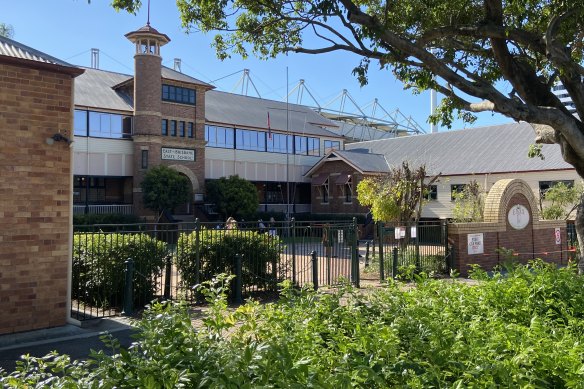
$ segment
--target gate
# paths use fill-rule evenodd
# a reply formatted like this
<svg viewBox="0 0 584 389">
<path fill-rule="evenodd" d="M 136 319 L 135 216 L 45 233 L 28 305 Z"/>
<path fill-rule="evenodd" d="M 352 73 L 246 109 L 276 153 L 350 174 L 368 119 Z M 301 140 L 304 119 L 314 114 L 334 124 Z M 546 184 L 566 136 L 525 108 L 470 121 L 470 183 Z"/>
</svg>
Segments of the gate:
<svg viewBox="0 0 584 389">
<path fill-rule="evenodd" d="M 450 252 L 447 239 L 448 233 L 446 221 L 429 221 L 402 225 L 395 223 L 386 223 L 378 222 L 376 228 L 376 237 L 375 241 L 379 254 L 379 275 L 381 280 L 385 279 L 386 275 L 391 275 L 394 279 L 399 272 L 424 272 L 428 274 L 447 274 L 450 270 Z"/>
<path fill-rule="evenodd" d="M 280 282 L 287 280 L 300 287 L 310 284 L 315 288 L 349 282 L 359 287 L 359 270 L 356 221 L 298 222 L 293 219 L 285 222 L 246 222 L 236 226 L 213 223 L 186 223 L 76 226 L 73 251 L 71 317 L 80 320 L 118 315 L 122 312 L 129 314 L 156 299 L 196 299 L 193 286 L 212 279 L 217 273 L 229 273 L 234 275 L 231 298 L 237 302 L 246 297 L 278 292 Z"/>
</svg>

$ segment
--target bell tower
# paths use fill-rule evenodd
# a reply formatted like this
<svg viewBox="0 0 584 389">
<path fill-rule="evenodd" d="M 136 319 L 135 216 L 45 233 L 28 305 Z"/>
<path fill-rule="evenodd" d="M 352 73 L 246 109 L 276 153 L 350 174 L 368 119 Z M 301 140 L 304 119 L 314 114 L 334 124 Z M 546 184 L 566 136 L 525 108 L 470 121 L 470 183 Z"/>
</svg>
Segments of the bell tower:
<svg viewBox="0 0 584 389">
<path fill-rule="evenodd" d="M 161 98 L 162 84 L 161 66 L 162 60 L 159 49 L 170 41 L 169 37 L 153 28 L 148 21 L 147 25 L 137 30 L 128 33 L 124 36 L 135 45 L 133 92 L 134 117 L 133 134 L 134 158 L 134 175 L 133 186 L 135 213 L 142 216 L 147 213 L 143 206 L 141 191 L 141 183 L 148 168 L 160 162 L 160 133 L 162 110 L 162 102 Z"/>
</svg>

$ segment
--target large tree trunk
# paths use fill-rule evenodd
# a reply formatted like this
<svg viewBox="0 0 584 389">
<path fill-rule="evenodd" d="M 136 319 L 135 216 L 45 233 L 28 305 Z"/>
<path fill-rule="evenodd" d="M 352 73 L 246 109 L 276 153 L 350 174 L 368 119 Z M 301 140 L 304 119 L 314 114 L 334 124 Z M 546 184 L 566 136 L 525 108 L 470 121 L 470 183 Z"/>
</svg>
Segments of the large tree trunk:
<svg viewBox="0 0 584 389">
<path fill-rule="evenodd" d="M 577 258 L 578 262 L 578 275 L 584 275 L 584 262 L 582 253 L 584 248 L 584 194 L 582 196 L 576 210 L 575 227 L 577 235 L 578 245 L 578 254 Z"/>
</svg>

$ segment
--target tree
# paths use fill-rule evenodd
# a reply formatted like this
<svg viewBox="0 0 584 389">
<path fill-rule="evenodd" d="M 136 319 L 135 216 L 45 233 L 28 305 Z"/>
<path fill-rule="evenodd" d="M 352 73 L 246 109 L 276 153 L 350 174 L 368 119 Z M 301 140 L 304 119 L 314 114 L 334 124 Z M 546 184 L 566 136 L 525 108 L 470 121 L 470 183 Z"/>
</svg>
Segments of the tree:
<svg viewBox="0 0 584 389">
<path fill-rule="evenodd" d="M 9 24 L 4 23 L 0 22 L 0 36 L 11 38 L 14 36 L 14 31 L 13 27 Z"/>
<path fill-rule="evenodd" d="M 367 72 L 373 60 L 381 68 L 390 70 L 406 87 L 418 92 L 432 88 L 445 95 L 431 121 L 451 126 L 455 113 L 471 123 L 476 112 L 497 112 L 515 120 L 533 123 L 536 143 L 558 143 L 564 159 L 574 167 L 580 176 L 584 178 L 584 121 L 584 69 L 582 62 L 584 51 L 584 0 L 525 0 L 521 1 L 485 0 L 312 0 L 302 1 L 280 0 L 176 0 L 185 30 L 220 31 L 213 41 L 221 59 L 233 52 L 245 57 L 251 52 L 262 58 L 270 58 L 288 52 L 315 54 L 337 51 L 352 52 L 360 61 L 353 72 L 363 85 L 367 83 Z M 557 82 L 562 82 L 579 116 L 574 116 L 551 91 Z M 576 224 L 580 245 L 584 248 L 584 202 L 577 207 Z M 113 0 L 113 7 L 134 11 L 140 4 L 140 0 Z M 580 262 L 584 272 L 584 261 Z"/>
<path fill-rule="evenodd" d="M 388 173 L 381 176 L 364 178 L 357 186 L 357 198 L 361 205 L 370 207 L 373 219 L 377 221 L 394 221 L 403 224 L 412 221 L 419 221 L 425 197 L 429 191 L 429 187 L 440 177 L 436 176 L 425 182 L 426 174 L 425 166 L 421 166 L 413 171 L 406 160 L 401 167 L 394 167 Z"/>
<path fill-rule="evenodd" d="M 228 217 L 234 217 L 239 220 L 242 218 L 249 218 L 256 213 L 259 206 L 259 201 L 256 187 L 250 182 L 237 176 L 231 176 L 228 178 L 222 177 L 217 180 L 211 180 L 207 182 L 207 196 L 215 205 L 217 210 L 224 220 Z"/>
<path fill-rule="evenodd" d="M 581 182 L 575 185 L 568 185 L 563 182 L 558 182 L 540 195 L 540 203 L 541 215 L 543 219 L 552 220 L 568 219 L 576 207 L 580 198 L 584 192 L 584 188 Z"/>
<path fill-rule="evenodd" d="M 175 207 L 191 200 L 191 185 L 189 179 L 175 170 L 163 165 L 159 165 L 148 170 L 141 184 L 144 206 L 147 208 L 157 212 L 157 219 L 159 220 L 164 210 L 171 210 Z"/>
<path fill-rule="evenodd" d="M 456 222 L 479 222 L 483 221 L 484 205 L 483 192 L 476 180 L 472 180 L 471 182 L 465 185 L 460 192 L 453 192 L 452 195 L 454 199 L 454 204 L 452 209 L 453 221 Z"/>
</svg>

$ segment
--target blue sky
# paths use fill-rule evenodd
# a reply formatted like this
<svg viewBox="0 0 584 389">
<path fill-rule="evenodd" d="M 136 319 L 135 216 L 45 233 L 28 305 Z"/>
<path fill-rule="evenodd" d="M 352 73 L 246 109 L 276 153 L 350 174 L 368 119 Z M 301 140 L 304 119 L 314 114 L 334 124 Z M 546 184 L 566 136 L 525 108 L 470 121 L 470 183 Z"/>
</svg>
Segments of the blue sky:
<svg viewBox="0 0 584 389">
<path fill-rule="evenodd" d="M 361 107 L 368 105 L 376 98 L 385 110 L 392 112 L 398 109 L 406 116 L 410 116 L 429 133 L 429 125 L 426 121 L 430 108 L 429 92 L 414 96 L 410 91 L 404 91 L 400 82 L 396 81 L 388 70 L 380 71 L 371 66 L 369 84 L 362 88 L 351 73 L 361 58 L 349 53 L 335 53 L 318 55 L 296 54 L 283 55 L 274 60 L 262 61 L 252 57 L 244 60 L 235 55 L 229 60 L 219 61 L 210 45 L 214 34 L 204 35 L 198 32 L 187 34 L 181 29 L 179 16 L 174 1 L 151 0 L 151 25 L 171 38 L 171 42 L 162 48 L 163 64 L 172 68 L 175 57 L 182 59 L 182 72 L 206 82 L 217 81 L 213 83 L 218 90 L 241 93 L 242 88 L 240 83 L 244 69 L 250 69 L 251 79 L 263 98 L 281 100 L 304 79 L 305 84 L 321 105 L 333 109 L 341 109 L 340 97 L 344 88 Z M 76 65 L 90 66 L 90 48 L 100 48 L 100 69 L 132 74 L 134 46 L 123 36 L 128 32 L 135 30 L 146 24 L 147 12 L 145 7 L 135 16 L 123 12 L 117 13 L 109 4 L 110 0 L 92 0 L 90 5 L 86 0 L 24 0 L 12 1 L 4 0 L 0 21 L 12 25 L 15 33 L 14 40 Z M 473 127 L 510 122 L 503 115 L 481 114 Z M 304 92 L 302 104 L 314 105 L 308 95 Z M 345 102 L 344 109 L 354 111 L 352 104 Z M 290 103 L 297 103 L 297 94 L 289 98 Z M 457 122 L 452 129 L 462 128 L 464 124 Z M 250 84 L 248 95 L 256 96 Z"/>
</svg>

